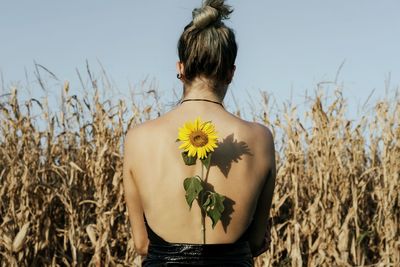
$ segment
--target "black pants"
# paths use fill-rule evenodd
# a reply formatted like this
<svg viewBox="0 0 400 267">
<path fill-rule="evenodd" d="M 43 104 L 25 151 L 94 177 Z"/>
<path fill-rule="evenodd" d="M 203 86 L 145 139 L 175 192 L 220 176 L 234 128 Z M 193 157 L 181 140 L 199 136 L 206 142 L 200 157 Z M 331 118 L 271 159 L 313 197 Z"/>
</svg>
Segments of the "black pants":
<svg viewBox="0 0 400 267">
<path fill-rule="evenodd" d="M 226 266 L 233 267 L 249 267 L 254 266 L 254 264 L 250 249 L 247 241 L 246 241 L 229 244 L 190 244 L 180 243 L 158 244 L 154 244 L 150 243 L 148 250 L 148 255 L 143 259 L 142 264 L 143 267 L 178 266 L 218 266 L 222 267 Z"/>
</svg>

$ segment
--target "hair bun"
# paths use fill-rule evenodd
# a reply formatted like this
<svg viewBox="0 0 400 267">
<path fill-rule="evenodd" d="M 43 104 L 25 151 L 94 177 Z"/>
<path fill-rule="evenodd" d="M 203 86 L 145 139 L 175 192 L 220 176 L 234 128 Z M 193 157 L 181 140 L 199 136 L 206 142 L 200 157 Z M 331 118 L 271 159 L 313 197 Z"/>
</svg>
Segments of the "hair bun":
<svg viewBox="0 0 400 267">
<path fill-rule="evenodd" d="M 201 8 L 195 8 L 192 13 L 193 17 L 193 25 L 199 29 L 203 29 L 210 25 L 223 20 L 224 19 L 228 19 L 230 14 L 234 10 L 229 6 L 224 4 L 224 0 L 205 0 Z"/>
</svg>

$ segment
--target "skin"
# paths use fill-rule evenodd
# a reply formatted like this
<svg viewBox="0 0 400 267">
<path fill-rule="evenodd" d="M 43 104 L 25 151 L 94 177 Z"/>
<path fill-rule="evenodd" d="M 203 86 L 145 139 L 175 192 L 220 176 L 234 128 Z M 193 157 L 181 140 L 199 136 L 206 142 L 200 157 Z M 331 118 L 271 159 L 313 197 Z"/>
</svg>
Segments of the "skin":
<svg viewBox="0 0 400 267">
<path fill-rule="evenodd" d="M 208 182 L 214 186 L 215 191 L 229 198 L 233 203 L 227 228 L 219 221 L 213 230 L 211 220 L 206 217 L 206 244 L 234 243 L 249 226 L 250 236 L 249 243 L 254 256 L 264 247 L 264 238 L 267 234 L 267 224 L 275 183 L 276 174 L 274 141 L 270 130 L 263 125 L 243 120 L 228 112 L 219 105 L 203 101 L 183 103 L 157 119 L 145 122 L 132 128 L 127 132 L 124 145 L 123 180 L 126 201 L 136 253 L 146 256 L 149 242 L 143 216 L 145 212 L 149 226 L 160 236 L 168 242 L 201 244 L 202 240 L 200 207 L 194 202 L 191 211 L 185 201 L 183 183 L 184 178 L 201 173 L 201 163 L 191 166 L 184 165 L 176 140 L 179 127 L 189 120 L 193 121 L 199 115 L 204 122 L 210 120 L 215 124 L 220 141 L 225 140 L 223 149 L 213 154 L 208 178 Z M 221 102 L 225 96 L 228 85 L 232 79 L 235 68 L 227 74 L 227 82 L 216 89 L 209 86 L 210 82 L 207 78 L 197 77 L 191 82 L 184 80 L 183 63 L 177 62 L 177 71 L 181 74 L 184 87 L 184 99 L 195 98 L 208 99 Z"/>
</svg>

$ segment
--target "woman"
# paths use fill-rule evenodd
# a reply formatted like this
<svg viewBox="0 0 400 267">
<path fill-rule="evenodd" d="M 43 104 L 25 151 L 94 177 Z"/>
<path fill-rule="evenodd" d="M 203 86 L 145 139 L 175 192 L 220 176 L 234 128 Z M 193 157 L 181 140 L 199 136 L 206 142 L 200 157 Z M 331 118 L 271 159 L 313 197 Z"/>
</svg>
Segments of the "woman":
<svg viewBox="0 0 400 267">
<path fill-rule="evenodd" d="M 253 258 L 266 250 L 267 223 L 275 182 L 275 152 L 272 134 L 268 128 L 260 124 L 243 120 L 226 111 L 222 103 L 228 87 L 234 75 L 237 46 L 233 31 L 222 22 L 233 11 L 221 0 L 206 0 L 201 7 L 193 11 L 193 21 L 186 26 L 178 42 L 179 61 L 177 65 L 177 75 L 183 84 L 183 97 L 178 106 L 161 117 L 136 126 L 127 132 L 124 147 L 124 185 L 125 195 L 135 248 L 138 254 L 144 256 L 143 266 L 173 266 L 177 265 L 230 266 L 253 266 Z M 225 209 L 219 222 L 213 228 L 209 219 L 205 221 L 205 243 L 203 245 L 202 218 L 199 206 L 193 205 L 190 210 L 185 200 L 185 191 L 182 185 L 183 179 L 200 173 L 202 167 L 199 161 L 194 165 L 184 165 L 177 141 L 178 128 L 199 116 L 205 121 L 212 121 L 218 133 L 219 143 L 213 154 L 209 171 L 208 182 L 210 186 L 225 197 L 224 203 Z"/>
</svg>

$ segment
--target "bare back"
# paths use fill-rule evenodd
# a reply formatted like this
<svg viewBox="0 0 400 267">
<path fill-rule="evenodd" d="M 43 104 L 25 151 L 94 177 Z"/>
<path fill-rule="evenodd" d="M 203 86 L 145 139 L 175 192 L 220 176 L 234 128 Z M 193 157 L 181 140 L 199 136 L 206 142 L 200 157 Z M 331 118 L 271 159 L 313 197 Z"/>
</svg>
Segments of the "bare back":
<svg viewBox="0 0 400 267">
<path fill-rule="evenodd" d="M 194 205 L 189 209 L 184 196 L 183 179 L 201 173 L 201 163 L 191 166 L 187 166 L 183 163 L 181 152 L 178 148 L 179 144 L 175 142 L 179 127 L 189 120 L 193 120 L 199 115 L 204 122 L 210 120 L 215 124 L 219 139 L 219 146 L 214 152 L 208 178 L 208 182 L 214 187 L 215 191 L 226 197 L 224 214 L 220 222 L 212 230 L 210 218 L 206 218 L 206 243 L 232 243 L 238 239 L 250 224 L 256 209 L 258 200 L 268 174 L 271 170 L 274 155 L 270 153 L 273 149 L 272 135 L 268 129 L 260 124 L 248 122 L 236 117 L 225 110 L 220 106 L 210 103 L 187 103 L 179 106 L 159 118 L 144 123 L 134 129 L 135 133 L 129 144 L 132 148 L 132 155 L 129 163 L 133 177 L 148 224 L 156 233 L 169 242 L 188 243 L 202 243 L 201 224 L 201 212 L 198 205 Z"/>
</svg>

